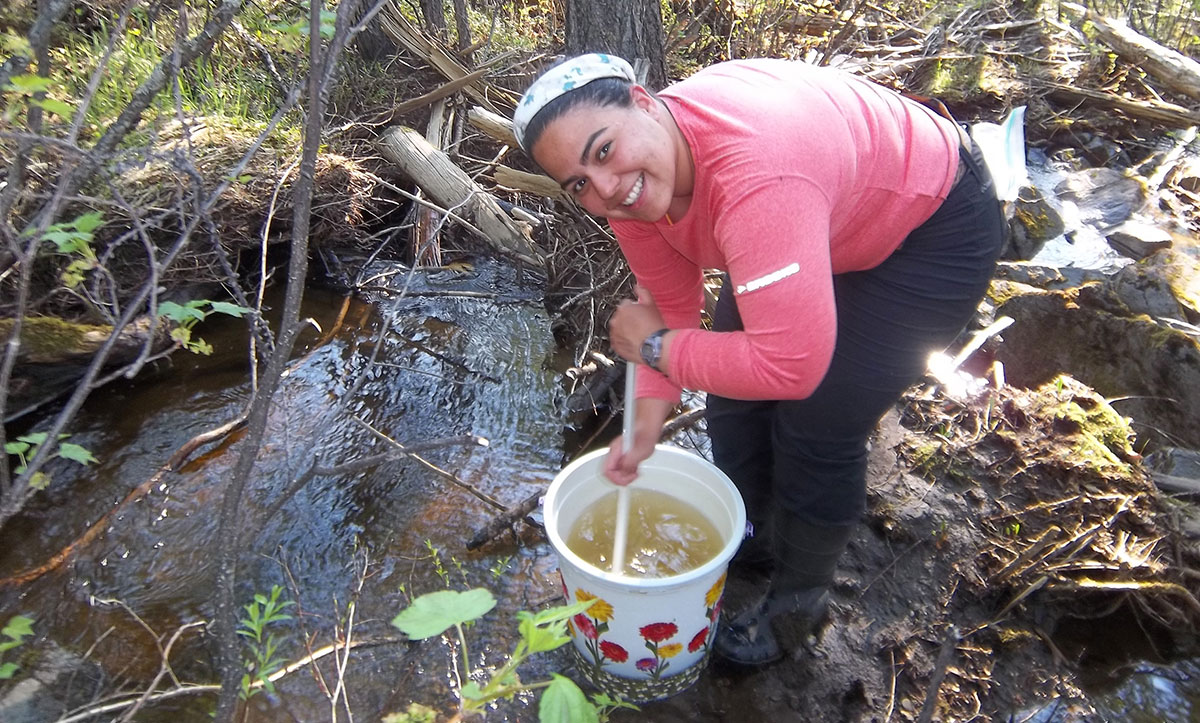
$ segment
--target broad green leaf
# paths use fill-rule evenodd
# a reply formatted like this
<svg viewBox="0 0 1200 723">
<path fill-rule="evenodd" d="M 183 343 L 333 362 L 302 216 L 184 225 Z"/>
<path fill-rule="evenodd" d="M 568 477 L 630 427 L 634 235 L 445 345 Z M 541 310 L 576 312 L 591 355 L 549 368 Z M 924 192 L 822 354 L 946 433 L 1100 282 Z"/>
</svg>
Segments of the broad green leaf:
<svg viewBox="0 0 1200 723">
<path fill-rule="evenodd" d="M 47 434 L 43 432 L 33 433 L 26 435 L 19 436 L 17 441 L 26 442 L 35 446 L 40 445 L 46 441 Z"/>
<path fill-rule="evenodd" d="M 30 444 L 26 442 L 15 441 L 6 443 L 4 449 L 7 454 L 16 455 L 22 455 L 31 448 Z"/>
<path fill-rule="evenodd" d="M 9 83 L 11 88 L 19 92 L 27 94 L 32 94 L 46 91 L 52 86 L 53 82 L 50 78 L 36 75 L 26 74 L 9 77 Z"/>
<path fill-rule="evenodd" d="M 68 119 L 72 117 L 74 113 L 74 107 L 66 102 L 50 98 L 46 98 L 39 100 L 32 100 L 31 103 L 40 107 L 47 111 Z"/>
<path fill-rule="evenodd" d="M 551 684 L 542 694 L 539 705 L 539 723 L 598 723 L 599 719 L 596 710 L 576 684 L 562 675 L 555 673 Z"/>
<path fill-rule="evenodd" d="M 221 313 L 237 317 L 241 317 L 250 311 L 248 308 L 233 303 L 218 301 L 213 301 L 211 304 L 211 311 L 217 313 Z"/>
<path fill-rule="evenodd" d="M 473 681 L 462 686 L 460 692 L 462 699 L 470 701 L 479 701 L 483 699 L 484 695 L 478 684 Z"/>
<path fill-rule="evenodd" d="M 199 321 L 205 319 L 205 313 L 191 305 L 181 305 L 175 302 L 169 301 L 164 301 L 159 303 L 158 308 L 158 315 L 175 322 L 182 323 L 190 320 Z"/>
<path fill-rule="evenodd" d="M 33 634 L 32 626 L 35 620 L 26 616 L 20 615 L 16 615 L 10 619 L 0 633 L 15 640 L 19 640 Z"/>
<path fill-rule="evenodd" d="M 31 476 L 28 482 L 29 486 L 36 490 L 44 490 L 49 486 L 51 479 L 45 472 L 38 471 Z"/>
<path fill-rule="evenodd" d="M 425 594 L 415 599 L 412 604 L 393 619 L 392 624 L 413 639 L 422 639 L 438 635 L 454 625 L 477 619 L 495 607 L 496 601 L 489 589 L 477 588 L 463 592 L 446 590 Z"/>
<path fill-rule="evenodd" d="M 63 442 L 59 445 L 58 452 L 59 456 L 85 465 L 98 461 L 88 449 L 76 444 Z"/>
<path fill-rule="evenodd" d="M 6 663 L 0 664 L 0 680 L 11 679 L 19 667 L 14 663 Z"/>
</svg>

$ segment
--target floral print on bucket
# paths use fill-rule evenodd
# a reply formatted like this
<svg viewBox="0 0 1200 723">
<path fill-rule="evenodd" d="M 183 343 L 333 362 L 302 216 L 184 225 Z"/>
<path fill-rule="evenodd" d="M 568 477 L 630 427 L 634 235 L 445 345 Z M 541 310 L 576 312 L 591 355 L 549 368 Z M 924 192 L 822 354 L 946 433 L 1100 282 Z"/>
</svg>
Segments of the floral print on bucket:
<svg viewBox="0 0 1200 723">
<path fill-rule="evenodd" d="M 719 618 L 720 602 L 727 575 L 723 571 L 698 602 L 697 609 L 703 609 L 702 627 L 689 637 L 682 635 L 679 625 L 672 621 L 656 621 L 635 626 L 641 645 L 650 653 L 632 661 L 638 675 L 631 678 L 626 670 L 620 679 L 607 669 L 630 662 L 630 651 L 626 646 L 607 637 L 616 622 L 617 612 L 608 601 L 582 588 L 577 588 L 572 595 L 565 596 L 573 602 L 595 601 L 588 610 L 575 616 L 568 624 L 569 632 L 575 640 L 577 654 L 582 644 L 581 666 L 590 680 L 601 689 L 635 702 L 665 697 L 693 683 L 700 671 L 709 654 L 709 646 Z M 672 677 L 672 661 L 685 653 L 693 656 L 686 663 L 695 669 L 694 674 Z M 640 611 L 632 607 L 628 612 L 631 618 Z M 560 570 L 560 579 L 566 592 L 566 583 Z"/>
</svg>

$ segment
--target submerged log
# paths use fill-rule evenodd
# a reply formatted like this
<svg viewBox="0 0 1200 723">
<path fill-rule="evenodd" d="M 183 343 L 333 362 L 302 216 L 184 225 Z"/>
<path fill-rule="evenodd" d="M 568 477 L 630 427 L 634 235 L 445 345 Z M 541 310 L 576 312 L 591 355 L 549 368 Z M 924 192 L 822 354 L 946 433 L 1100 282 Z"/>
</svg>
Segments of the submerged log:
<svg viewBox="0 0 1200 723">
<path fill-rule="evenodd" d="M 500 252 L 514 255 L 527 263 L 540 267 L 544 262 L 543 256 L 532 244 L 529 237 L 529 227 L 510 218 L 491 195 L 478 185 L 445 154 L 432 146 L 421 133 L 403 126 L 396 126 L 385 131 L 381 139 L 381 153 L 399 166 L 402 172 L 416 183 L 428 196 L 445 209 L 475 226 L 474 230 L 483 236 L 483 240 Z"/>
</svg>

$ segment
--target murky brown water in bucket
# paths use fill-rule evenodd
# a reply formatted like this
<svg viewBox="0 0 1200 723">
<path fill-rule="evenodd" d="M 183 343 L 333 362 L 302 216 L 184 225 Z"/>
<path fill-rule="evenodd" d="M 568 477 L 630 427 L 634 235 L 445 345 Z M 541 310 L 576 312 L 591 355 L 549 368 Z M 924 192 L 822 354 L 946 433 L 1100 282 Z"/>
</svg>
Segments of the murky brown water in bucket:
<svg viewBox="0 0 1200 723">
<path fill-rule="evenodd" d="M 654 578 L 679 574 L 703 565 L 719 553 L 725 544 L 715 526 L 694 506 L 665 493 L 643 489 L 631 489 L 630 494 L 630 510 L 628 527 L 626 573 L 634 576 Z M 618 493 L 612 492 L 590 505 L 575 522 L 567 539 L 568 547 L 587 562 L 603 570 L 611 570 Z"/>
</svg>

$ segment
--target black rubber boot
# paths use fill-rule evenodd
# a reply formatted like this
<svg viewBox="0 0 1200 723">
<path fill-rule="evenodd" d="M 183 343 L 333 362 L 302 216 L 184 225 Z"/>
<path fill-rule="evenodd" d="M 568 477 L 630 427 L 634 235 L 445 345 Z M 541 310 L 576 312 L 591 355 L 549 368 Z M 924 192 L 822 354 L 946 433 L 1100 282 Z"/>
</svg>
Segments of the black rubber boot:
<svg viewBox="0 0 1200 723">
<path fill-rule="evenodd" d="M 806 635 L 823 620 L 827 610 L 829 592 L 837 562 L 847 545 L 855 525 L 819 525 L 808 522 L 788 512 L 780 511 L 775 520 L 773 540 L 776 562 L 771 584 L 765 596 L 747 610 L 730 620 L 723 621 L 714 644 L 716 652 L 729 661 L 744 665 L 760 665 L 778 660 L 783 654 L 772 626 L 773 619 L 784 614 L 796 614 Z"/>
</svg>

